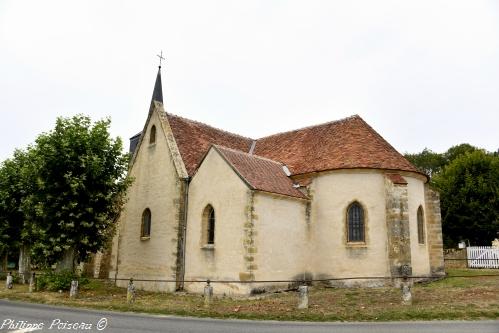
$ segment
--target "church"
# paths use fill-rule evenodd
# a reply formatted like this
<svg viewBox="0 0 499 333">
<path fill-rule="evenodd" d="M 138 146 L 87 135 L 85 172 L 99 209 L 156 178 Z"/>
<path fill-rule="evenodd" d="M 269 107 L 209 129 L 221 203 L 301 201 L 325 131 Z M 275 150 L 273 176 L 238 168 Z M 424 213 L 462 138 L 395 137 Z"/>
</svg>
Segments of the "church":
<svg viewBox="0 0 499 333">
<path fill-rule="evenodd" d="M 142 131 L 130 139 L 131 160 L 128 174 L 134 181 L 127 193 L 127 200 L 119 219 L 111 250 L 109 277 L 117 280 L 119 286 L 126 286 L 126 279 L 133 277 L 138 288 L 166 292 L 181 290 L 201 292 L 207 279 L 215 282 L 214 291 L 219 294 L 246 295 L 287 287 L 293 281 L 333 279 L 332 283 L 343 285 L 384 285 L 400 276 L 402 266 L 409 267 L 410 274 L 421 279 L 444 275 L 439 195 L 429 187 L 428 176 L 419 171 L 358 115 L 342 119 L 255 139 L 242 136 L 166 112 L 163 100 L 160 66 L 158 71 L 148 114 Z"/>
</svg>

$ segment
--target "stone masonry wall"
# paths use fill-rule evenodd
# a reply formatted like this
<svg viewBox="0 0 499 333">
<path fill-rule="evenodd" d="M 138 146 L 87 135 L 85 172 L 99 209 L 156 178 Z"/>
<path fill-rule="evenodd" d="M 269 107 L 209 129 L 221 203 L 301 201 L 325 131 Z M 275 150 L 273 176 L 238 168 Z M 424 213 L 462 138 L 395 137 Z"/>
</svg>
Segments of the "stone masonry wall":
<svg viewBox="0 0 499 333">
<path fill-rule="evenodd" d="M 254 281 L 254 274 L 258 267 L 255 261 L 255 255 L 257 251 L 255 240 L 256 232 L 254 224 L 258 217 L 256 216 L 254 206 L 254 191 L 248 189 L 248 196 L 247 204 L 245 208 L 246 214 L 246 220 L 244 224 L 244 229 L 243 244 L 245 252 L 243 260 L 245 265 L 245 271 L 239 273 L 239 277 L 241 281 Z"/>
<path fill-rule="evenodd" d="M 425 183 L 425 198 L 427 230 L 427 236 L 429 248 L 430 264 L 431 275 L 445 275 L 444 263 L 441 219 L 440 202 L 439 193 L 431 189 L 429 185 Z"/>
<path fill-rule="evenodd" d="M 400 266 L 405 265 L 411 265 L 410 230 L 409 221 L 408 196 L 407 185 L 401 184 L 393 184 L 390 179 L 385 178 L 386 210 L 386 217 L 388 245 L 388 255 L 390 272 L 392 276 L 400 276 Z"/>
</svg>

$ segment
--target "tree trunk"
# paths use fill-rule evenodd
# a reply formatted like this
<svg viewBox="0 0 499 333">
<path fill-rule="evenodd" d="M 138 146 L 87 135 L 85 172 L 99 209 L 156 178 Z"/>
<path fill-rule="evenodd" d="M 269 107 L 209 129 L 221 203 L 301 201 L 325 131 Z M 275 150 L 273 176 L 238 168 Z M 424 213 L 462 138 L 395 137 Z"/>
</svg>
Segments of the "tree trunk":
<svg viewBox="0 0 499 333">
<path fill-rule="evenodd" d="M 56 271 L 59 272 L 66 270 L 68 270 L 72 272 L 74 272 L 75 262 L 74 264 L 75 258 L 75 250 L 74 248 L 70 248 L 66 250 L 65 250 L 61 259 L 57 264 L 56 267 Z"/>
<path fill-rule="evenodd" d="M 1 255 L 0 271 L 5 272 L 7 271 L 8 259 L 8 250 L 4 250 Z"/>
<path fill-rule="evenodd" d="M 30 245 L 28 244 L 22 244 L 20 248 L 19 261 L 19 272 L 20 282 L 23 284 L 28 283 L 30 277 L 31 271 L 31 266 Z"/>
</svg>

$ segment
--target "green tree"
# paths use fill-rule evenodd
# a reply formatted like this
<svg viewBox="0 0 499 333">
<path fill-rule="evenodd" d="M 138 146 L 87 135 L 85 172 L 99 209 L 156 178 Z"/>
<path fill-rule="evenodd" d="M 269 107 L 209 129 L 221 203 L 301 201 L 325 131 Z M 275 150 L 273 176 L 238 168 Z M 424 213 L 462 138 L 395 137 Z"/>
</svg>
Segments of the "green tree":
<svg viewBox="0 0 499 333">
<path fill-rule="evenodd" d="M 19 250 L 21 230 L 24 217 L 20 209 L 20 206 L 22 198 L 21 193 L 18 189 L 20 181 L 20 165 L 13 159 L 8 159 L 3 162 L 0 168 L 0 251 L 4 265 L 8 253 Z"/>
<path fill-rule="evenodd" d="M 421 153 L 411 154 L 406 153 L 405 156 L 407 159 L 421 171 L 431 177 L 442 170 L 446 163 L 446 159 L 442 154 L 436 153 L 427 148 L 425 148 Z"/>
<path fill-rule="evenodd" d="M 120 139 L 111 139 L 109 132 L 110 120 L 103 120 L 92 123 L 89 117 L 79 115 L 72 118 L 57 118 L 55 130 L 41 135 L 36 139 L 37 149 L 38 180 L 36 194 L 32 201 L 41 230 L 39 239 L 33 248 L 38 258 L 43 258 L 44 264 L 51 264 L 58 262 L 58 269 L 74 269 L 75 262 L 89 260 L 89 254 L 101 250 L 113 236 L 116 218 L 121 210 L 126 190 L 131 182 L 125 177 L 128 164 L 128 155 L 122 153 L 122 143 Z"/>
<path fill-rule="evenodd" d="M 36 227 L 31 210 L 30 200 L 33 195 L 36 184 L 36 169 L 34 156 L 37 152 L 30 146 L 26 151 L 16 150 L 12 159 L 5 160 L 0 168 L 0 249 L 4 256 L 10 253 L 19 251 L 19 270 L 24 281 L 30 271 L 31 245 L 34 241 L 36 237 Z"/>
<path fill-rule="evenodd" d="M 454 146 L 453 146 L 446 151 L 443 155 L 443 157 L 445 161 L 445 165 L 449 164 L 454 160 L 462 155 L 478 150 L 480 149 L 476 147 L 466 143 L 464 143 Z"/>
<path fill-rule="evenodd" d="M 444 242 L 447 247 L 454 246 L 461 240 L 468 239 L 472 244 L 481 245 L 489 244 L 497 235 L 499 228 L 499 157 L 481 150 L 473 150 L 461 154 L 438 174 L 434 178 L 434 183 L 441 193 L 442 222 Z"/>
</svg>

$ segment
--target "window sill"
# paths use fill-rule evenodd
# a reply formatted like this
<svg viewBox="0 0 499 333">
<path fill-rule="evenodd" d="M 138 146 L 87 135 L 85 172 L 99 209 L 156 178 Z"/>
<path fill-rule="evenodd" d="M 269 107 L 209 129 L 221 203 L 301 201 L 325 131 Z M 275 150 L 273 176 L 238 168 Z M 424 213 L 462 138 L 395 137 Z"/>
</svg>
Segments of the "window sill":
<svg viewBox="0 0 499 333">
<path fill-rule="evenodd" d="M 150 236 L 141 236 L 140 239 L 141 241 L 145 241 L 150 239 Z"/>
<path fill-rule="evenodd" d="M 367 243 L 363 242 L 348 242 L 347 244 L 346 242 L 346 247 L 353 248 L 368 248 Z"/>
<path fill-rule="evenodd" d="M 202 246 L 201 249 L 204 250 L 213 251 L 215 248 L 214 244 L 206 244 Z"/>
<path fill-rule="evenodd" d="M 156 142 L 152 143 L 149 143 L 149 146 L 147 147 L 152 148 L 156 146 Z"/>
</svg>

